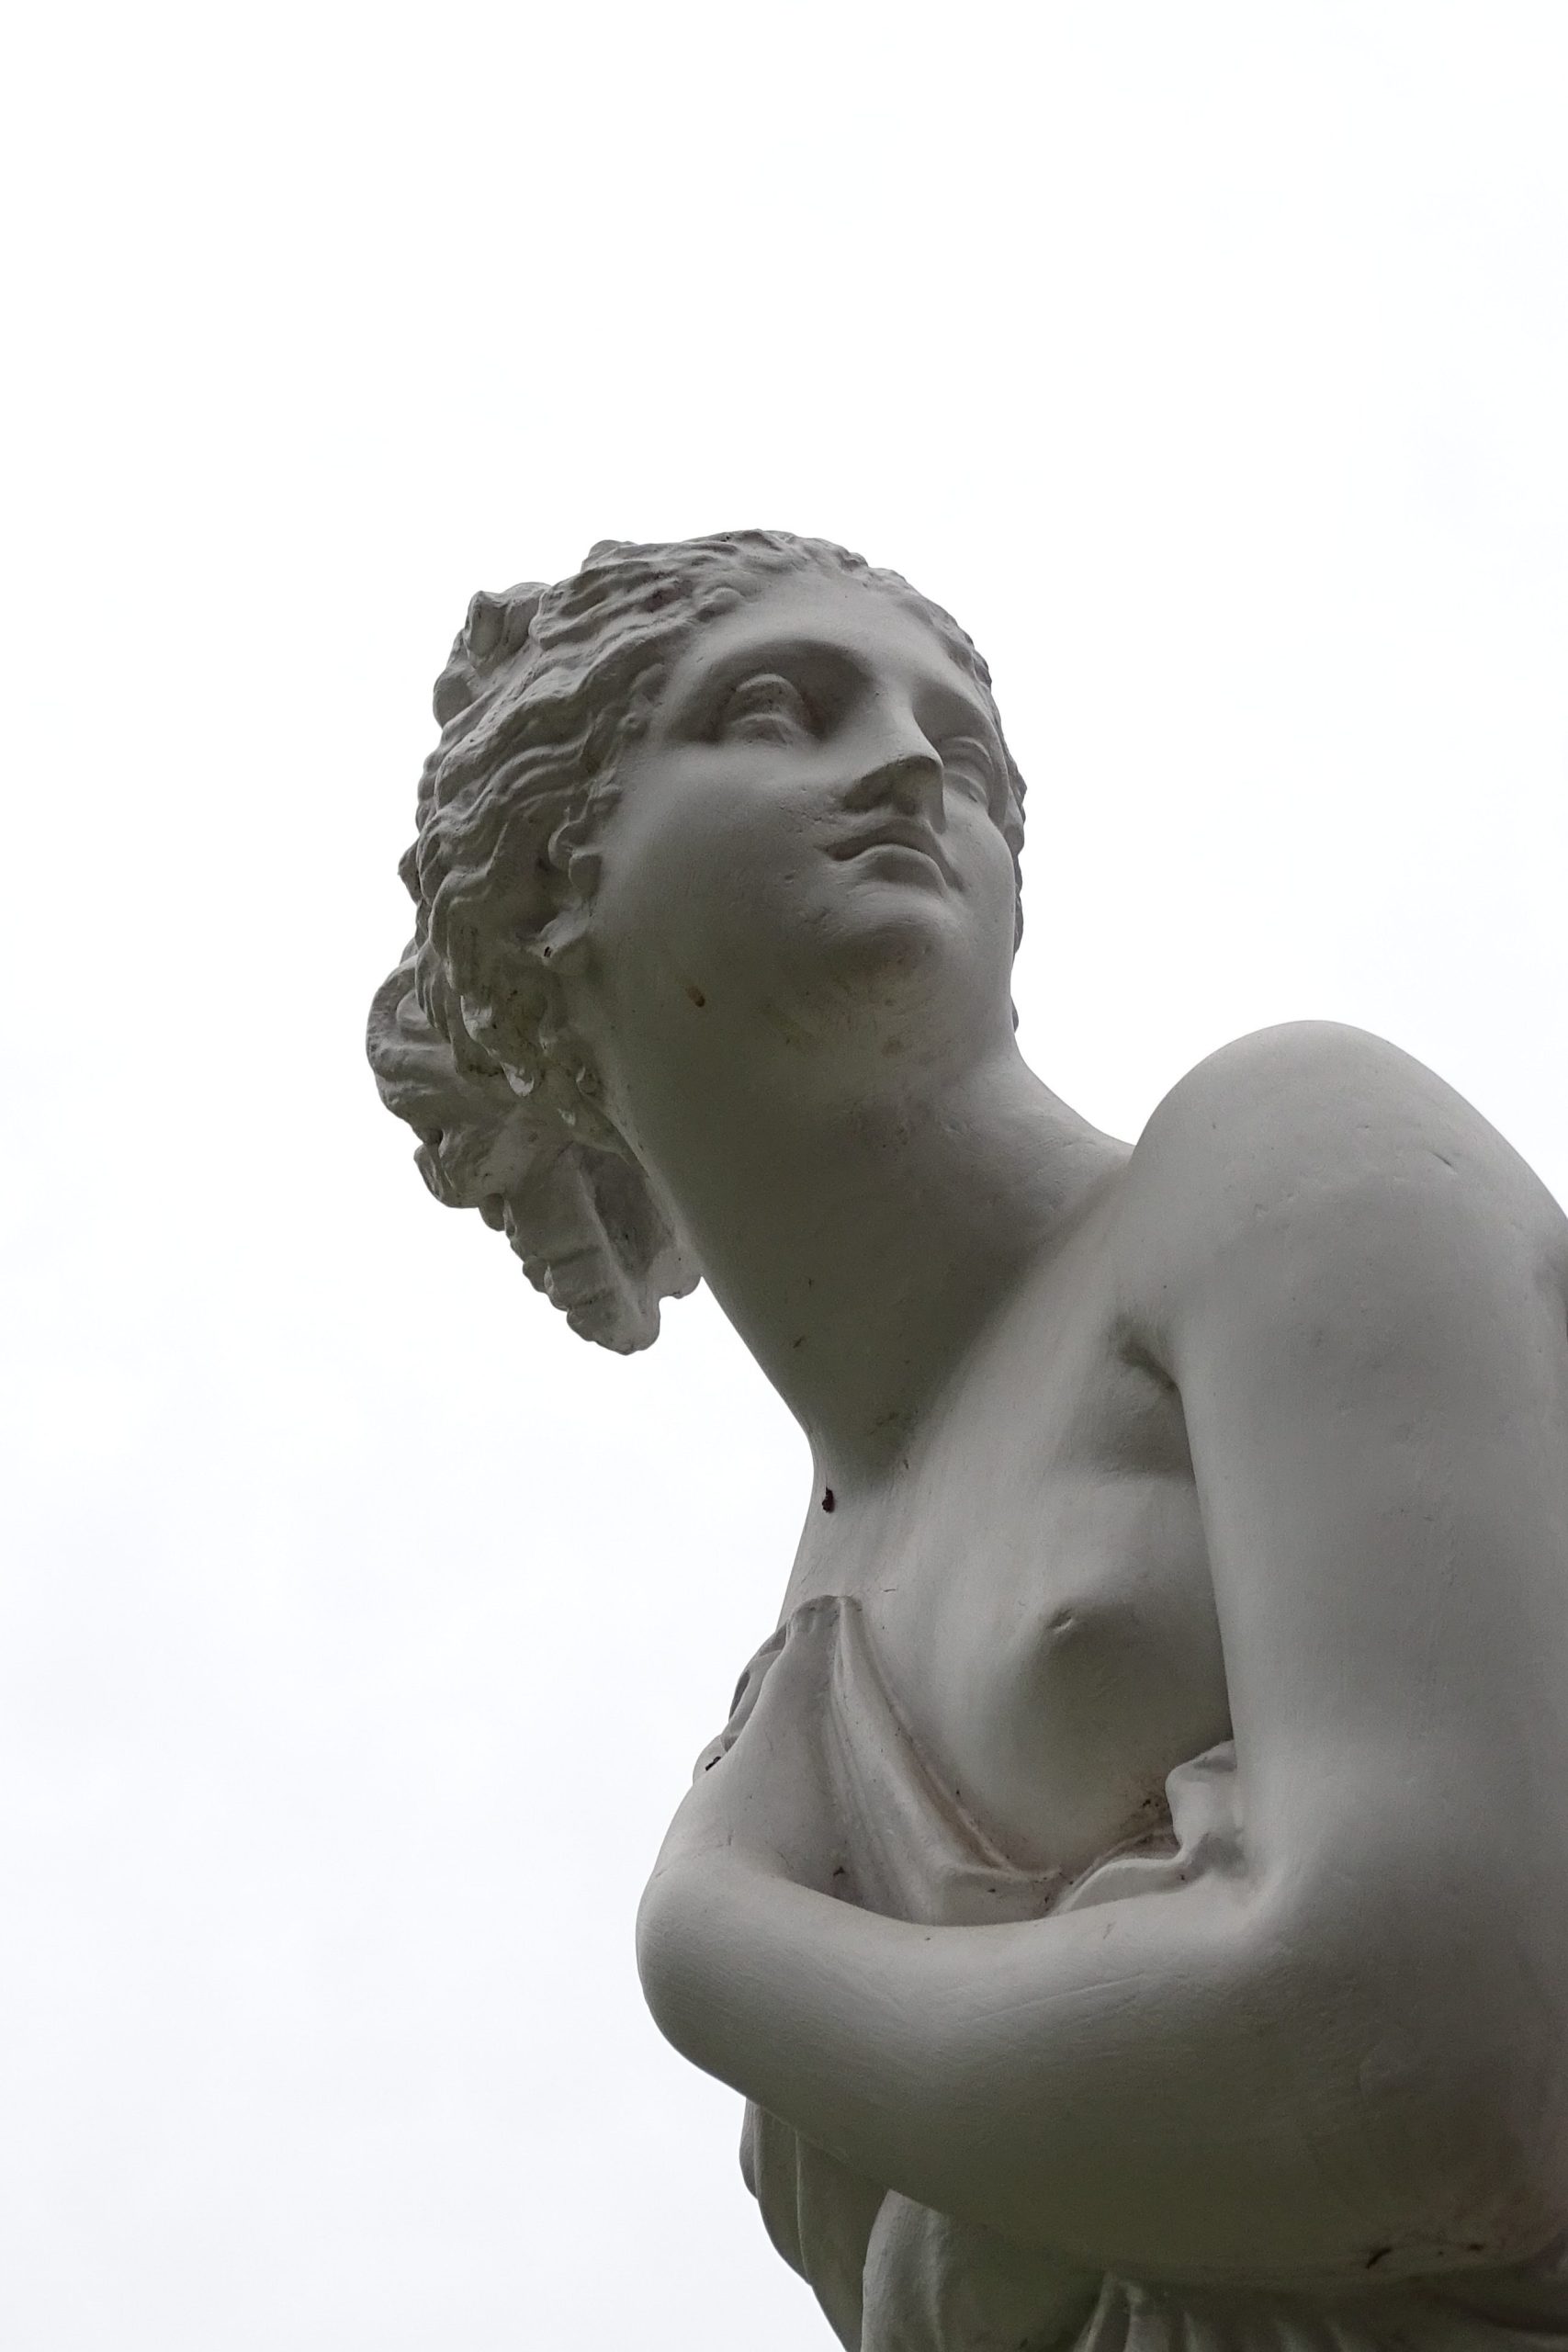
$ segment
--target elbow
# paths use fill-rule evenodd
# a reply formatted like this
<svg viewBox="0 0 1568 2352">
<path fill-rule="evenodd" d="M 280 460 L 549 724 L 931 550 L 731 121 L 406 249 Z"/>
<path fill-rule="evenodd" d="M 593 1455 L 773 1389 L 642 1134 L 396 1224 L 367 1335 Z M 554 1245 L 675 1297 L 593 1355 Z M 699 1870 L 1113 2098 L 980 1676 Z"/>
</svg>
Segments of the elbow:
<svg viewBox="0 0 1568 2352">
<path fill-rule="evenodd" d="M 1391 2249 L 1385 2266 L 1414 2275 L 1436 2275 L 1453 2269 L 1500 2267 L 1529 2260 L 1562 2234 L 1568 2217 L 1563 2136 L 1544 2127 L 1538 2089 L 1482 2063 L 1462 2066 L 1431 2058 L 1424 2084 L 1381 2079 L 1378 2063 L 1359 2068 L 1359 2108 L 1340 2139 L 1350 2166 L 1370 2173 L 1382 2190 L 1370 2204 L 1387 2217 L 1382 2242 Z"/>
<path fill-rule="evenodd" d="M 1559 2049 L 1549 2067 L 1531 2068 L 1532 2038 L 1523 2036 L 1512 2049 L 1490 2048 L 1491 2034 L 1482 2031 L 1461 2049 L 1428 2053 L 1429 2082 L 1424 2095 L 1380 2082 L 1376 2066 L 1359 2069 L 1368 2106 L 1369 2145 L 1406 2166 L 1412 2202 L 1411 2266 L 1432 2271 L 1504 2267 L 1531 2259 L 1562 2235 L 1568 2223 L 1568 2134 L 1563 2121 L 1563 2052 Z"/>
<path fill-rule="evenodd" d="M 1270 2025 L 1292 2048 L 1286 2075 L 1295 2075 L 1325 2169 L 1371 2244 L 1361 2260 L 1383 2277 L 1503 2266 L 1534 2257 L 1568 2226 L 1568 1973 L 1551 1960 L 1528 1912 L 1497 1898 L 1471 1904 L 1450 1879 L 1439 1903 L 1365 1901 L 1341 1912 L 1338 1930 L 1325 1928 L 1325 1905 L 1272 1925 Z"/>
<path fill-rule="evenodd" d="M 756 1901 L 760 1877 L 724 1861 L 697 1864 L 681 1859 L 657 1867 L 639 1904 L 636 1928 L 636 1961 L 645 2002 L 662 2036 L 691 2064 L 749 2095 L 747 2074 L 768 2041 L 766 2004 L 749 1950 L 754 1934 L 746 1916 Z"/>
<path fill-rule="evenodd" d="M 683 1892 L 683 1873 L 677 1868 L 656 1871 L 642 1897 L 636 1922 L 636 1962 L 645 2002 L 660 2032 L 682 2056 L 699 2066 L 707 2063 L 700 2045 L 700 2030 L 704 2006 L 699 1959 L 691 1930 L 693 1905 Z"/>
</svg>

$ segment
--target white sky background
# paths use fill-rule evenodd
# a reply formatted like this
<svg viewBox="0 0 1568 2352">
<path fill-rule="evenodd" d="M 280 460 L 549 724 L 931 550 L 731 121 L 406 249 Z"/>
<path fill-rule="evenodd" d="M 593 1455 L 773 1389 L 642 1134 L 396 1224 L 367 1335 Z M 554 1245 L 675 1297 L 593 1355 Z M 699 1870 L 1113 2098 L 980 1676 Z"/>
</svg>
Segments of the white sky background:
<svg viewBox="0 0 1568 2352">
<path fill-rule="evenodd" d="M 660 1346 L 628 1363 L 579 1344 L 477 1218 L 437 1212 L 361 1063 L 363 1012 L 408 926 L 399 881 L 434 676 L 472 589 L 570 571 L 592 540 L 768 524 L 829 535 L 898 568 L 958 614 L 987 654 L 1032 799 L 1019 1001 L 1030 1058 L 1085 1114 L 1123 1133 L 1209 1048 L 1276 1019 L 1327 1014 L 1390 1035 L 1452 1079 L 1568 1193 L 1568 6 L 1563 0 L 977 6 L 279 6 L 32 10 L 6 99 L 22 345 L 12 363 L 6 923 L 9 1269 L 5 1514 L 17 1534 L 0 1611 L 0 2341 L 12 2352 L 795 2351 L 829 2337 L 766 2241 L 736 2171 L 737 2103 L 667 2052 L 641 2010 L 630 1951 L 634 1905 L 668 1813 L 776 1607 L 807 1493 L 804 1447 L 707 1298 L 671 1309 Z"/>
</svg>

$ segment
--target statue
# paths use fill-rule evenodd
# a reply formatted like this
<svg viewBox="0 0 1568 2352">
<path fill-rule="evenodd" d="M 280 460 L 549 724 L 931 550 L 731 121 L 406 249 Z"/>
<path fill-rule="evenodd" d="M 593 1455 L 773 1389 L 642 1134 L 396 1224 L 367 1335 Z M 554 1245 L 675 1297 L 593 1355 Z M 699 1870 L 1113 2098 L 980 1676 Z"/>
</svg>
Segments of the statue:
<svg viewBox="0 0 1568 2352">
<path fill-rule="evenodd" d="M 705 1279 L 810 1441 L 816 1476 L 784 1606 L 680 1805 L 641 1905 L 638 1958 L 653 2014 L 677 2049 L 744 2095 L 743 2170 L 776 2247 L 809 2281 L 840 2343 L 867 2352 L 1221 2352 L 1221 2347 L 1568 2346 L 1568 1227 L 1540 1183 L 1474 1110 L 1399 1050 L 1353 1029 L 1307 1023 L 1243 1038 L 1180 1080 L 1132 1148 L 1093 1129 L 1021 1060 L 1010 1002 L 1024 799 L 983 662 L 959 627 L 899 578 L 826 544 L 757 530 L 659 547 L 602 542 L 573 579 L 476 597 L 434 695 L 441 726 L 404 868 L 416 936 L 374 1003 L 369 1052 L 438 1198 L 479 1208 L 580 1334 L 623 1351 L 652 1341 L 662 1301 Z M 1103 889 L 1106 956 L 1179 956 L 1182 929 L 1123 948 L 1113 884 L 1051 870 L 1036 890 Z"/>
</svg>

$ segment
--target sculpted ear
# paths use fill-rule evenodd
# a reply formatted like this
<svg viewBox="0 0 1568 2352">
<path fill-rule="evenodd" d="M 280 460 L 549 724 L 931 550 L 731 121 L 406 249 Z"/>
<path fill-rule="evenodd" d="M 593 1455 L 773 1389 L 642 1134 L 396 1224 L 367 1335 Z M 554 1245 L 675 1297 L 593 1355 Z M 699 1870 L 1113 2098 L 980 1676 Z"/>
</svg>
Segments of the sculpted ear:
<svg viewBox="0 0 1568 2352">
<path fill-rule="evenodd" d="M 589 926 L 588 908 L 580 905 L 562 911 L 547 922 L 529 943 L 527 952 L 534 960 L 557 973 L 581 967 L 586 947 Z"/>
</svg>

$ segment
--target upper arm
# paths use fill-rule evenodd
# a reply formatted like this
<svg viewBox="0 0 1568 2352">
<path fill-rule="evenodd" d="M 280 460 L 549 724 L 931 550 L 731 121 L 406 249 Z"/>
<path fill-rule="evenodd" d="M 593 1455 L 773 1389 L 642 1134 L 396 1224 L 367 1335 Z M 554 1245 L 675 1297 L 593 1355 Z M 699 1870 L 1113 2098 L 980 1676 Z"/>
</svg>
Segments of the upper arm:
<svg viewBox="0 0 1568 2352">
<path fill-rule="evenodd" d="M 1404 1971 L 1419 1966 L 1404 1940 L 1417 1942 L 1435 1969 L 1450 1933 L 1510 1980 L 1568 1960 L 1568 1361 L 1561 1218 L 1540 1186 L 1476 1112 L 1395 1049 L 1351 1030 L 1305 1025 L 1246 1040 L 1194 1072 L 1162 1107 L 1139 1149 L 1138 1182 L 1159 1234 L 1155 1343 L 1181 1396 L 1213 1577 L 1253 1868 L 1319 1929 L 1336 1908 L 1351 1938 L 1377 1925 Z"/>
</svg>

